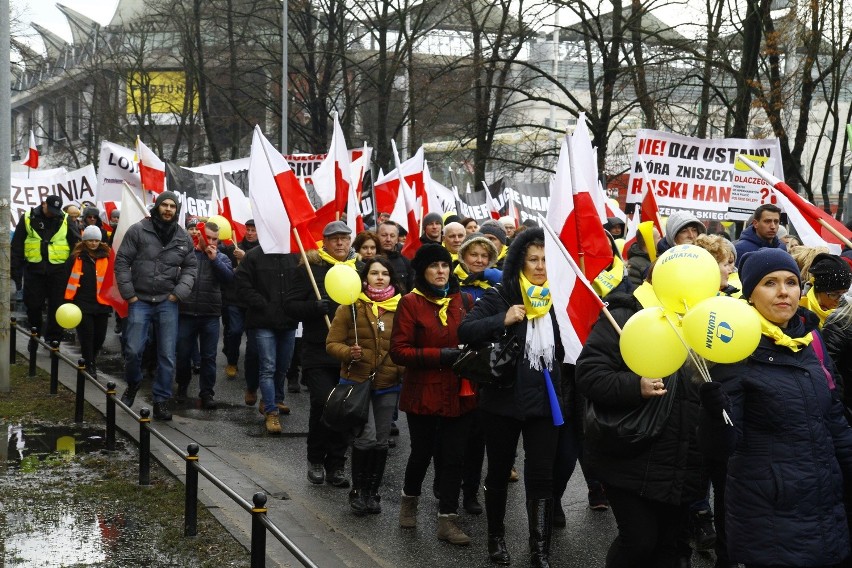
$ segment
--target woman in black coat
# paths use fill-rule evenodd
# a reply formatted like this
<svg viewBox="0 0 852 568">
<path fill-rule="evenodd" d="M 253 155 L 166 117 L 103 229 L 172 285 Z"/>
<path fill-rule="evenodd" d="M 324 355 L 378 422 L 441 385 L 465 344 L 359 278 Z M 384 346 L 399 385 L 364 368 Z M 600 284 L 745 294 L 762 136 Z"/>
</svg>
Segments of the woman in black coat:
<svg viewBox="0 0 852 568">
<path fill-rule="evenodd" d="M 488 527 L 488 550 L 491 561 L 503 565 L 509 564 L 510 558 L 504 540 L 504 525 L 508 479 L 519 437 L 523 434 L 525 458 L 524 473 L 532 567 L 548 567 L 553 507 L 553 470 L 558 433 L 551 410 L 544 371 L 548 369 L 558 398 L 561 382 L 561 369 L 564 353 L 549 290 L 545 262 L 543 229 L 533 228 L 518 234 L 508 251 L 503 270 L 502 284 L 488 289 L 459 327 L 459 341 L 476 344 L 488 340 L 495 341 L 505 334 L 515 334 L 522 351 L 511 388 L 481 387 L 479 407 L 481 422 L 485 431 L 488 466 L 484 492 Z"/>
</svg>

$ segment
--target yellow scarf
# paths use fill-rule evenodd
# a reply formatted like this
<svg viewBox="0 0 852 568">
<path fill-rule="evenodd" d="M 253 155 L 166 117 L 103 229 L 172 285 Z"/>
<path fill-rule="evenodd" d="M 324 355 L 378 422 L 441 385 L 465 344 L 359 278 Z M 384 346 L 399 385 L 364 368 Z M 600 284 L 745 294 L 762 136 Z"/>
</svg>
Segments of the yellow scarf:
<svg viewBox="0 0 852 568">
<path fill-rule="evenodd" d="M 623 281 L 624 273 L 624 264 L 621 258 L 616 255 L 613 259 L 612 269 L 603 271 L 593 280 L 592 285 L 599 297 L 604 298 Z"/>
<path fill-rule="evenodd" d="M 508 250 L 508 248 L 506 245 L 502 245 L 502 247 L 498 254 L 497 258 L 495 262 L 498 263 L 502 260 L 504 259 L 507 254 Z"/>
<path fill-rule="evenodd" d="M 808 345 L 813 341 L 813 334 L 809 333 L 800 338 L 792 338 L 786 335 L 780 327 L 764 318 L 755 308 L 755 312 L 758 316 L 761 322 L 762 334 L 768 337 L 774 341 L 776 345 L 786 347 L 796 353 Z"/>
<path fill-rule="evenodd" d="M 401 298 L 401 294 L 398 293 L 387 300 L 377 302 L 371 299 L 362 291 L 357 298 L 369 305 L 374 315 L 378 318 L 378 313 L 379 307 L 390 312 L 394 312 L 397 310 L 397 306 Z"/>
<path fill-rule="evenodd" d="M 816 314 L 820 320 L 819 327 L 821 330 L 826 319 L 833 310 L 826 310 L 822 309 L 815 295 L 815 288 L 811 287 L 807 294 L 800 299 L 799 305 L 806 308 Z"/>
<path fill-rule="evenodd" d="M 541 286 L 533 285 L 525 276 L 522 271 L 519 276 L 520 287 L 528 320 L 532 320 L 540 317 L 548 313 L 550 309 L 552 301 L 552 297 L 550 293 L 548 280 Z"/>
<path fill-rule="evenodd" d="M 345 264 L 351 266 L 353 269 L 356 268 L 356 256 L 344 261 L 340 261 L 336 259 L 332 256 L 326 251 L 321 248 L 318 251 L 320 258 L 330 264 L 334 265 L 341 264 Z"/>
<path fill-rule="evenodd" d="M 466 282 L 470 275 L 463 269 L 460 263 L 456 265 L 456 266 L 453 272 L 458 278 L 461 285 L 466 286 L 477 286 L 481 288 L 486 289 L 491 288 L 491 285 L 487 282 L 483 280 L 478 280 Z"/>
<path fill-rule="evenodd" d="M 411 292 L 424 298 L 430 302 L 439 306 L 439 310 L 438 313 L 442 326 L 447 326 L 447 317 L 448 307 L 451 301 L 451 297 L 437 298 L 431 297 L 424 294 L 415 287 Z"/>
</svg>

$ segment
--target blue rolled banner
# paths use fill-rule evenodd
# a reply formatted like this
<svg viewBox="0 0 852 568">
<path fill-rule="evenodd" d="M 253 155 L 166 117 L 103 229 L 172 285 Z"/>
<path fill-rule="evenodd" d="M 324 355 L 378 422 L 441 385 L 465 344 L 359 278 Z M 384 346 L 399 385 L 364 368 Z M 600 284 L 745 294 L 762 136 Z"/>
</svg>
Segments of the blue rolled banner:
<svg viewBox="0 0 852 568">
<path fill-rule="evenodd" d="M 564 421 L 558 398 L 553 385 L 552 379 L 550 375 L 549 370 L 545 368 L 543 371 L 545 380 L 554 426 L 560 426 L 564 424 Z"/>
</svg>

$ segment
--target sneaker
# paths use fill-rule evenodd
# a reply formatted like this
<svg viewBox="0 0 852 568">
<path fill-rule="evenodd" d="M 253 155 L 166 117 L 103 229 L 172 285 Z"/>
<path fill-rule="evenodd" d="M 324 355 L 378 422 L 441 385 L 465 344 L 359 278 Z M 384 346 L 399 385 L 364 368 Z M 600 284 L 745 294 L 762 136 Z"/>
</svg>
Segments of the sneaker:
<svg viewBox="0 0 852 568">
<path fill-rule="evenodd" d="M 346 476 L 343 468 L 335 470 L 329 474 L 326 474 L 325 481 L 335 487 L 340 488 L 348 488 L 350 485 L 350 483 Z"/>
<path fill-rule="evenodd" d="M 203 395 L 200 397 L 201 401 L 201 408 L 205 410 L 215 410 L 218 406 L 215 400 L 212 395 Z"/>
<path fill-rule="evenodd" d="M 172 420 L 172 414 L 169 410 L 167 401 L 160 401 L 158 402 L 154 402 L 153 409 L 153 415 L 154 419 L 161 421 L 168 421 Z"/>
<path fill-rule="evenodd" d="M 137 383 L 133 385 L 128 385 L 121 397 L 121 402 L 129 407 L 133 405 L 137 393 L 140 387 L 141 383 Z"/>
<path fill-rule="evenodd" d="M 238 371 L 238 369 L 236 365 L 232 365 L 228 364 L 230 365 L 226 365 L 225 372 L 227 379 L 235 379 L 237 375 Z"/>
<path fill-rule="evenodd" d="M 713 550 L 716 542 L 717 536 L 713 521 L 713 514 L 711 510 L 702 510 L 692 514 L 691 518 L 696 551 L 702 552 L 708 552 Z"/>
<path fill-rule="evenodd" d="M 266 430 L 268 434 L 277 435 L 282 434 L 282 428 L 280 423 L 278 413 L 271 412 L 265 415 L 265 424 Z"/>
<path fill-rule="evenodd" d="M 519 474 L 515 466 L 512 466 L 509 476 L 508 481 L 514 483 L 519 481 Z"/>
<path fill-rule="evenodd" d="M 457 523 L 458 515 L 454 514 L 439 514 L 438 519 L 437 538 L 451 543 L 452 544 L 462 546 L 470 544 L 470 537 L 463 532 Z"/>
<path fill-rule="evenodd" d="M 246 390 L 244 397 L 245 404 L 248 406 L 254 406 L 257 402 L 257 395 L 256 391 Z"/>
<path fill-rule="evenodd" d="M 325 475 L 324 473 L 324 469 L 322 464 L 317 464 L 309 463 L 307 474 L 307 479 L 313 484 L 318 484 L 316 485 L 323 484 Z"/>
<path fill-rule="evenodd" d="M 609 503 L 603 486 L 599 483 L 595 483 L 590 485 L 588 496 L 589 506 L 590 509 L 598 511 L 605 511 L 609 509 Z"/>
</svg>

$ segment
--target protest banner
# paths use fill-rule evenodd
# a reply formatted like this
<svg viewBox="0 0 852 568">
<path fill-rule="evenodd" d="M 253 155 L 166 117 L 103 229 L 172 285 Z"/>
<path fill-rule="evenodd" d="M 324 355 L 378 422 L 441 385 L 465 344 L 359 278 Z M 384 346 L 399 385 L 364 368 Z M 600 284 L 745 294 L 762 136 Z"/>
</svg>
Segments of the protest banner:
<svg viewBox="0 0 852 568">
<path fill-rule="evenodd" d="M 178 213 L 178 221 L 181 226 L 185 226 L 186 220 L 194 218 L 204 218 L 219 214 L 213 200 L 214 189 L 219 196 L 224 195 L 224 190 L 220 186 L 220 174 L 204 174 L 166 162 L 166 178 L 168 190 L 174 192 L 182 204 Z"/>
<path fill-rule="evenodd" d="M 645 177 L 653 187 L 661 215 L 667 216 L 675 210 L 687 210 L 702 219 L 728 220 L 728 211 L 735 174 L 742 178 L 753 178 L 744 172 L 735 172 L 735 160 L 738 153 L 769 158 L 774 158 L 774 173 L 783 178 L 778 139 L 701 139 L 641 128 L 637 133 L 628 186 L 627 203 L 640 203 L 645 190 Z M 741 178 L 739 182 L 745 188 L 753 182 Z M 646 176 L 642 174 L 642 162 L 647 167 Z M 756 190 L 760 191 L 761 184 L 754 183 Z"/>
<path fill-rule="evenodd" d="M 514 207 L 520 215 L 520 222 L 530 219 L 536 220 L 539 214 L 546 215 L 548 208 L 550 196 L 549 184 L 545 183 L 535 183 L 517 182 L 506 178 L 502 178 L 489 186 L 489 191 L 496 203 L 501 216 L 510 215 L 510 207 Z M 461 218 L 470 217 L 481 223 L 491 218 L 485 195 L 485 189 L 480 189 L 469 193 L 460 193 L 457 213 Z"/>
<path fill-rule="evenodd" d="M 21 215 L 32 208 L 40 205 L 48 195 L 57 195 L 61 197 L 65 205 L 72 203 L 79 204 L 85 201 L 95 203 L 97 183 L 94 167 L 90 164 L 80 169 L 47 177 L 27 178 L 11 177 L 11 229 L 14 230 L 16 224 Z"/>
<path fill-rule="evenodd" d="M 728 219 L 744 221 L 749 218 L 757 207 L 765 203 L 777 204 L 777 198 L 771 186 L 740 160 L 736 159 L 734 166 L 731 194 L 728 210 Z M 763 156 L 746 155 L 744 156 L 770 172 L 774 169 L 774 158 Z"/>
<path fill-rule="evenodd" d="M 97 188 L 94 202 L 121 202 L 124 182 L 141 193 L 141 181 L 138 164 L 135 160 L 135 151 L 131 148 L 127 148 L 105 140 L 101 144 L 98 167 Z"/>
</svg>

